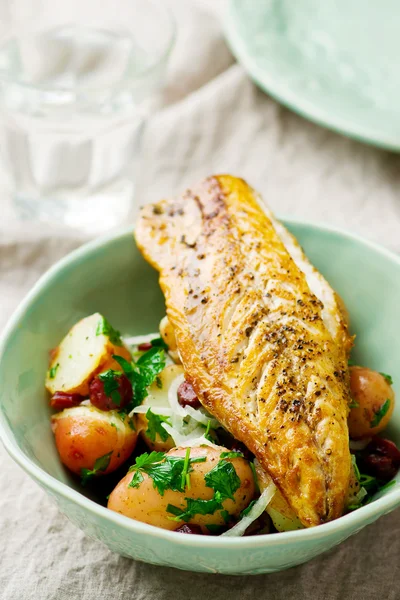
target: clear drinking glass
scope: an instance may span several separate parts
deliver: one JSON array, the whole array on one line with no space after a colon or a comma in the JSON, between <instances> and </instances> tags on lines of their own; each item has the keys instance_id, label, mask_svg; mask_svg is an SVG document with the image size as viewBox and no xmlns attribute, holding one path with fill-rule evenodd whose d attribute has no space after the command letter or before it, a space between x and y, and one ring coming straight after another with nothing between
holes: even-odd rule
<instances>
[{"instance_id":1,"label":"clear drinking glass","mask_svg":"<svg viewBox=\"0 0 400 600\"><path fill-rule=\"evenodd\" d=\"M162 80L175 35L174 21L161 0L4 0L0 4L0 148L4 169L17 211L22 217L60 223L94 232L106 229L124 221L131 209L134 191L134 177L142 129L155 92Z\"/></svg>"}]
</instances>

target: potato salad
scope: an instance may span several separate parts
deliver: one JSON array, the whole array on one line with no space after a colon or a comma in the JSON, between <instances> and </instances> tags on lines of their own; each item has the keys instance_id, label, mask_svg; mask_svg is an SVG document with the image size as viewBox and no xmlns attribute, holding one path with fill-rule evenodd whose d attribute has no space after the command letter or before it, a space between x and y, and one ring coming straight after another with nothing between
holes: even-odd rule
<instances>
[{"instance_id":1,"label":"potato salad","mask_svg":"<svg viewBox=\"0 0 400 600\"><path fill-rule=\"evenodd\" d=\"M102 314L96 313L77 322L56 348L52 350L45 383L52 410L51 424L60 461L85 486L102 491L107 508L129 518L182 534L237 536L267 534L298 529L304 526L291 508L290 498L285 498L273 480L244 445L231 436L202 405L181 363L173 331L167 317L162 318L158 333L137 337L123 337ZM390 375L359 366L350 366L351 403L348 420L353 469L347 500L347 511L355 510L373 499L374 494L391 484L400 466L400 453L393 442L379 435L386 427L393 412L395 399Z\"/></svg>"}]
</instances>

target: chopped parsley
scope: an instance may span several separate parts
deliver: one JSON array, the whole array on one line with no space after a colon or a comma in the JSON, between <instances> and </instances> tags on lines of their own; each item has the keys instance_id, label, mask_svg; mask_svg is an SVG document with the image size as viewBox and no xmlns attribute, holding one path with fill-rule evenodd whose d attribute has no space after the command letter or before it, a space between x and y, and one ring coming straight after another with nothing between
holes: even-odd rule
<instances>
[{"instance_id":1,"label":"chopped parsley","mask_svg":"<svg viewBox=\"0 0 400 600\"><path fill-rule=\"evenodd\" d=\"M249 505L240 513L240 518L242 518L247 515L248 515L250 511L256 502L256 500L252 500Z\"/></svg>"},{"instance_id":2,"label":"chopped parsley","mask_svg":"<svg viewBox=\"0 0 400 600\"><path fill-rule=\"evenodd\" d=\"M182 521L189 522L196 514L205 515L212 515L218 510L222 510L222 505L221 498L218 492L217 492L212 499L208 500L185 498L187 504L184 510L168 503L166 511L175 516L169 518L174 521Z\"/></svg>"},{"instance_id":3,"label":"chopped parsley","mask_svg":"<svg viewBox=\"0 0 400 600\"><path fill-rule=\"evenodd\" d=\"M162 381L160 377L158 375L155 380L156 382L157 387L158 389L162 389L163 387Z\"/></svg>"},{"instance_id":4,"label":"chopped parsley","mask_svg":"<svg viewBox=\"0 0 400 600\"><path fill-rule=\"evenodd\" d=\"M161 415L154 414L151 410L150 407L146 413L146 417L148 421L148 427L145 433L153 443L156 441L156 437L158 434L162 441L166 441L168 439L169 435L162 425L164 423L171 424L169 418Z\"/></svg>"},{"instance_id":5,"label":"chopped parsley","mask_svg":"<svg viewBox=\"0 0 400 600\"><path fill-rule=\"evenodd\" d=\"M213 469L206 474L204 478L206 485L214 490L214 496L209 500L186 498L186 507L180 508L170 504L167 505L167 511L173 515L170 519L176 521L183 521L188 522L197 514L205 515L214 514L217 510L221 510L221 514L225 522L229 521L230 517L229 513L223 509L223 501L227 499L234 499L234 494L240 486L240 480L232 463L222 459L218 463Z\"/></svg>"},{"instance_id":6,"label":"chopped parsley","mask_svg":"<svg viewBox=\"0 0 400 600\"><path fill-rule=\"evenodd\" d=\"M134 474L131 481L128 486L128 487L133 488L138 488L143 480L144 480L144 478L142 474L138 469Z\"/></svg>"},{"instance_id":7,"label":"chopped parsley","mask_svg":"<svg viewBox=\"0 0 400 600\"><path fill-rule=\"evenodd\" d=\"M161 337L160 338L156 338L150 341L152 347L156 347L161 348L166 351L168 351L168 346Z\"/></svg>"},{"instance_id":8,"label":"chopped parsley","mask_svg":"<svg viewBox=\"0 0 400 600\"><path fill-rule=\"evenodd\" d=\"M383 418L387 413L390 407L390 399L386 399L384 403L375 414L370 424L371 428L377 427L380 423Z\"/></svg>"},{"instance_id":9,"label":"chopped parsley","mask_svg":"<svg viewBox=\"0 0 400 600\"><path fill-rule=\"evenodd\" d=\"M382 375L388 383L389 385L393 385L393 381L392 377L388 374L381 372L380 371L380 375Z\"/></svg>"},{"instance_id":10,"label":"chopped parsley","mask_svg":"<svg viewBox=\"0 0 400 600\"><path fill-rule=\"evenodd\" d=\"M113 402L116 406L120 406L122 400L121 395L119 391L119 383L118 378L122 373L119 371L115 371L110 369L98 375L99 380L103 382L104 386L104 391L107 396L111 398Z\"/></svg>"},{"instance_id":11,"label":"chopped parsley","mask_svg":"<svg viewBox=\"0 0 400 600\"><path fill-rule=\"evenodd\" d=\"M226 524L230 522L231 518L231 517L230 513L227 510L223 509L225 510L221 510L221 515L224 520L224 521Z\"/></svg>"},{"instance_id":12,"label":"chopped parsley","mask_svg":"<svg viewBox=\"0 0 400 600\"><path fill-rule=\"evenodd\" d=\"M92 470L84 468L81 469L81 481L82 485L84 485L97 474L100 472L104 472L108 467L110 463L111 458L113 451L112 451L100 457L95 461L94 466Z\"/></svg>"},{"instance_id":13,"label":"chopped parsley","mask_svg":"<svg viewBox=\"0 0 400 600\"><path fill-rule=\"evenodd\" d=\"M375 494L387 489L396 483L394 479L386 483L382 483L382 481L373 476L363 473L361 473L357 465L356 456L352 454L351 458L356 478L360 485L360 492L364 491L361 500L346 507L349 510L355 510L372 501Z\"/></svg>"},{"instance_id":14,"label":"chopped parsley","mask_svg":"<svg viewBox=\"0 0 400 600\"><path fill-rule=\"evenodd\" d=\"M348 408L358 408L359 406L359 405L353 398L351 402L348 406L350 407Z\"/></svg>"},{"instance_id":15,"label":"chopped parsley","mask_svg":"<svg viewBox=\"0 0 400 600\"><path fill-rule=\"evenodd\" d=\"M237 474L233 464L224 460L220 460L216 466L204 476L207 487L213 488L215 492L219 494L222 500L229 499L234 500L234 494L240 486L241 482Z\"/></svg>"},{"instance_id":16,"label":"chopped parsley","mask_svg":"<svg viewBox=\"0 0 400 600\"><path fill-rule=\"evenodd\" d=\"M120 332L113 328L110 324L105 317L101 316L101 318L97 325L96 332L96 336L103 335L107 336L112 344L118 345L118 346L122 345L121 335Z\"/></svg>"},{"instance_id":17,"label":"chopped parsley","mask_svg":"<svg viewBox=\"0 0 400 600\"><path fill-rule=\"evenodd\" d=\"M141 404L148 394L147 388L151 385L159 374L165 368L166 362L164 349L155 347L146 352L136 361L130 362L118 355L112 355L121 367L132 385L133 393L133 402L128 406L128 411Z\"/></svg>"},{"instance_id":18,"label":"chopped parsley","mask_svg":"<svg viewBox=\"0 0 400 600\"><path fill-rule=\"evenodd\" d=\"M236 451L231 451L227 452L223 452L220 454L220 458L222 459L235 458L244 458L244 456L242 452Z\"/></svg>"},{"instance_id":19,"label":"chopped parsley","mask_svg":"<svg viewBox=\"0 0 400 600\"><path fill-rule=\"evenodd\" d=\"M213 443L215 443L215 439L213 439L209 432L210 432L211 424L211 420L208 420L206 427L203 423L203 427L207 428L206 429L204 436L207 440Z\"/></svg>"},{"instance_id":20,"label":"chopped parsley","mask_svg":"<svg viewBox=\"0 0 400 600\"><path fill-rule=\"evenodd\" d=\"M191 459L186 457L167 456L161 452L151 452L150 454L145 453L136 458L135 464L130 467L129 471L139 472L141 476L145 473L152 478L154 487L162 497L166 489L183 492L187 484L187 477L191 470L191 464L198 462L205 462L207 457L200 457ZM133 487L138 487L142 481L138 475L134 480Z\"/></svg>"},{"instance_id":21,"label":"chopped parsley","mask_svg":"<svg viewBox=\"0 0 400 600\"><path fill-rule=\"evenodd\" d=\"M50 367L49 373L49 377L50 379L54 379L56 375L58 369L60 365L58 363L51 368Z\"/></svg>"}]
</instances>

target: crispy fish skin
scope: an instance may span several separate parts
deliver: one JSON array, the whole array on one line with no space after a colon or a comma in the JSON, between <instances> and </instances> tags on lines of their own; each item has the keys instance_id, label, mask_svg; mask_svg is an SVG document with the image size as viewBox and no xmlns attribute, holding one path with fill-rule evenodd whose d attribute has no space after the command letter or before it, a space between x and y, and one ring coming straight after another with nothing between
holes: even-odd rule
<instances>
[{"instance_id":1,"label":"crispy fish skin","mask_svg":"<svg viewBox=\"0 0 400 600\"><path fill-rule=\"evenodd\" d=\"M309 289L305 275L290 256L267 215L259 205L254 191L242 180L227 175L211 177L178 198L143 207L135 233L137 243L144 256L160 273L160 284L165 296L168 317L173 326L186 377L193 385L202 403L232 434L253 452L305 526L314 526L336 518L342 514L349 485L351 464L347 423L349 396L347 359L345 345L336 343L322 320L323 305Z\"/></svg>"}]
</instances>

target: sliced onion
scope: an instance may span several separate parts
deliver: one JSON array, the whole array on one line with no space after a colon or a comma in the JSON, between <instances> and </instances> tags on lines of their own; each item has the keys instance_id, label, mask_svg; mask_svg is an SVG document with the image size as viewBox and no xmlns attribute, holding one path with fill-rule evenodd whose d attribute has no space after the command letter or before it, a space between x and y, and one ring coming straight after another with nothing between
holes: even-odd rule
<instances>
[{"instance_id":1,"label":"sliced onion","mask_svg":"<svg viewBox=\"0 0 400 600\"><path fill-rule=\"evenodd\" d=\"M130 417L134 414L145 414L150 409L153 414L157 415L166 416L170 416L173 414L171 409L166 407L157 406L143 405L143 404L134 408L129 414Z\"/></svg>"},{"instance_id":2,"label":"sliced onion","mask_svg":"<svg viewBox=\"0 0 400 600\"><path fill-rule=\"evenodd\" d=\"M168 401L170 405L173 412L178 415L182 417L188 416L188 414L184 408L179 404L177 393L179 387L185 380L184 374L181 374L172 381L168 390Z\"/></svg>"},{"instance_id":3,"label":"sliced onion","mask_svg":"<svg viewBox=\"0 0 400 600\"><path fill-rule=\"evenodd\" d=\"M253 506L247 514L233 527L220 535L230 537L243 536L246 530L266 509L273 497L276 491L276 485L271 481L267 486Z\"/></svg>"},{"instance_id":4,"label":"sliced onion","mask_svg":"<svg viewBox=\"0 0 400 600\"><path fill-rule=\"evenodd\" d=\"M363 500L368 494L367 490L363 487L361 487L355 497L355 501L361 503Z\"/></svg>"},{"instance_id":5,"label":"sliced onion","mask_svg":"<svg viewBox=\"0 0 400 600\"><path fill-rule=\"evenodd\" d=\"M365 449L365 448L368 444L370 442L371 438L366 438L368 439L358 440L350 440L349 443L350 450L358 451L361 450Z\"/></svg>"},{"instance_id":6,"label":"sliced onion","mask_svg":"<svg viewBox=\"0 0 400 600\"><path fill-rule=\"evenodd\" d=\"M122 340L129 346L137 346L143 343L147 343L154 339L159 338L160 336L159 332L155 333L154 333L143 335L127 337L123 337Z\"/></svg>"},{"instance_id":7,"label":"sliced onion","mask_svg":"<svg viewBox=\"0 0 400 600\"><path fill-rule=\"evenodd\" d=\"M202 433L205 429L202 427L196 427L190 434L186 435L179 432L176 428L172 426L167 423L162 423L162 426L173 439L176 445L182 447L193 447L197 446L206 445L217 448L220 448L218 446L208 440Z\"/></svg>"}]
</instances>

